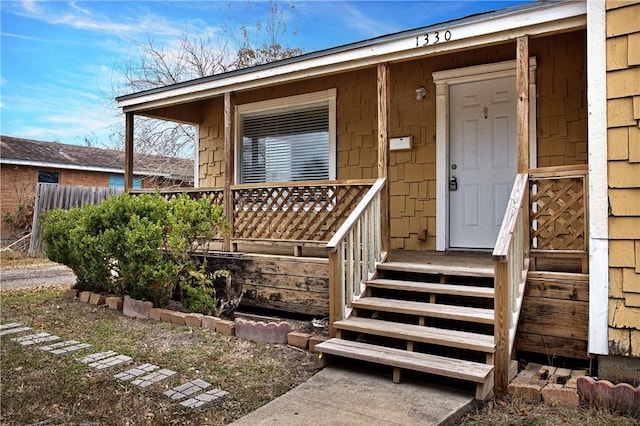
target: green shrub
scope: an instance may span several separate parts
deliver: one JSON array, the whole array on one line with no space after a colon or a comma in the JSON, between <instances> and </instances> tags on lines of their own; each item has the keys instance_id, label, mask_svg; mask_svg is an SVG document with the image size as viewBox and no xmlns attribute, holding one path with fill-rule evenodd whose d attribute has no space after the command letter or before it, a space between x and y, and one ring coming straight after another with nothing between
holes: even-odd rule
<instances>
[{"instance_id":1,"label":"green shrub","mask_svg":"<svg viewBox=\"0 0 640 426\"><path fill-rule=\"evenodd\" d=\"M180 281L180 277L193 277L203 270L201 263L192 255L214 236L227 232L228 227L220 206L213 206L208 199L193 201L185 193L167 201L157 193L134 196L127 194L109 198L99 205L90 205L65 211L58 210L50 212L43 218L43 240L47 257L54 261L68 265L78 276L76 287L85 290L100 291L108 289L119 294L152 301L156 306L164 306L171 298L175 285ZM199 291L209 294L196 285L188 297L197 298Z\"/></svg>"},{"instance_id":2,"label":"green shrub","mask_svg":"<svg viewBox=\"0 0 640 426\"><path fill-rule=\"evenodd\" d=\"M216 308L217 304L215 280L228 277L230 272L223 270L219 270L212 272L207 272L207 265L205 259L198 268L189 272L187 277L181 283L181 289L184 291L183 298L184 307L189 311L210 315L217 314Z\"/></svg>"}]
</instances>

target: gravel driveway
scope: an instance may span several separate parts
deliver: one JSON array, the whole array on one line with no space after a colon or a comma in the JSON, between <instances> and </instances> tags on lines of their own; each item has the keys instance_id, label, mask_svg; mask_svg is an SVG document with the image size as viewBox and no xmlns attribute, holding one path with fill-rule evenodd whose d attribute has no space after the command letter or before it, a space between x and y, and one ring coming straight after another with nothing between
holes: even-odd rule
<instances>
[{"instance_id":1,"label":"gravel driveway","mask_svg":"<svg viewBox=\"0 0 640 426\"><path fill-rule=\"evenodd\" d=\"M72 285L76 282L76 277L72 271L64 265L37 265L21 268L0 270L0 289L4 290L13 289L21 289L48 286L54 286L66 284Z\"/></svg>"}]
</instances>

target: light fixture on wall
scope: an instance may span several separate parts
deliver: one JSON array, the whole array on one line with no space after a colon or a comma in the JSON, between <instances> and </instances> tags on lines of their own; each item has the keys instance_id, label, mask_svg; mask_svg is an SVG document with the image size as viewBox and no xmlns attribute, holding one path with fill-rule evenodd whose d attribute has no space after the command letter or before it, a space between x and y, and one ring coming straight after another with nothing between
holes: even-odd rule
<instances>
[{"instance_id":1,"label":"light fixture on wall","mask_svg":"<svg viewBox=\"0 0 640 426\"><path fill-rule=\"evenodd\" d=\"M427 94L427 90L424 86L420 86L415 90L416 96L416 100L422 100L426 98Z\"/></svg>"}]
</instances>

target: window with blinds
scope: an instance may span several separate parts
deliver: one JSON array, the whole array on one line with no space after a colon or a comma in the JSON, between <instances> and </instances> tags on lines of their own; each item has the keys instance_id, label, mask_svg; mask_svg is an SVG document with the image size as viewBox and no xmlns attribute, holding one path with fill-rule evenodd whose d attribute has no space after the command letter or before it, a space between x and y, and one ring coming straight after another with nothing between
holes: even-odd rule
<instances>
[{"instance_id":1,"label":"window with blinds","mask_svg":"<svg viewBox=\"0 0 640 426\"><path fill-rule=\"evenodd\" d=\"M254 110L239 115L238 174L239 184L315 180L327 180L331 178L332 150L331 135L333 126L330 109L331 102L327 101L262 111Z\"/></svg>"}]
</instances>

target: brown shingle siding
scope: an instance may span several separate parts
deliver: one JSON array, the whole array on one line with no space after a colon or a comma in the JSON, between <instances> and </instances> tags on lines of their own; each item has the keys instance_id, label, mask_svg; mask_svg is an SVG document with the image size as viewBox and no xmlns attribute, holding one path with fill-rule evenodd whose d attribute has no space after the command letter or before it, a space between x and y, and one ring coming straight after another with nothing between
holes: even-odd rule
<instances>
[{"instance_id":1,"label":"brown shingle siding","mask_svg":"<svg viewBox=\"0 0 640 426\"><path fill-rule=\"evenodd\" d=\"M640 1L607 1L607 54L608 164L609 201L610 208L609 231L609 347L611 355L640 356L640 229L640 112Z\"/></svg>"}]
</instances>

